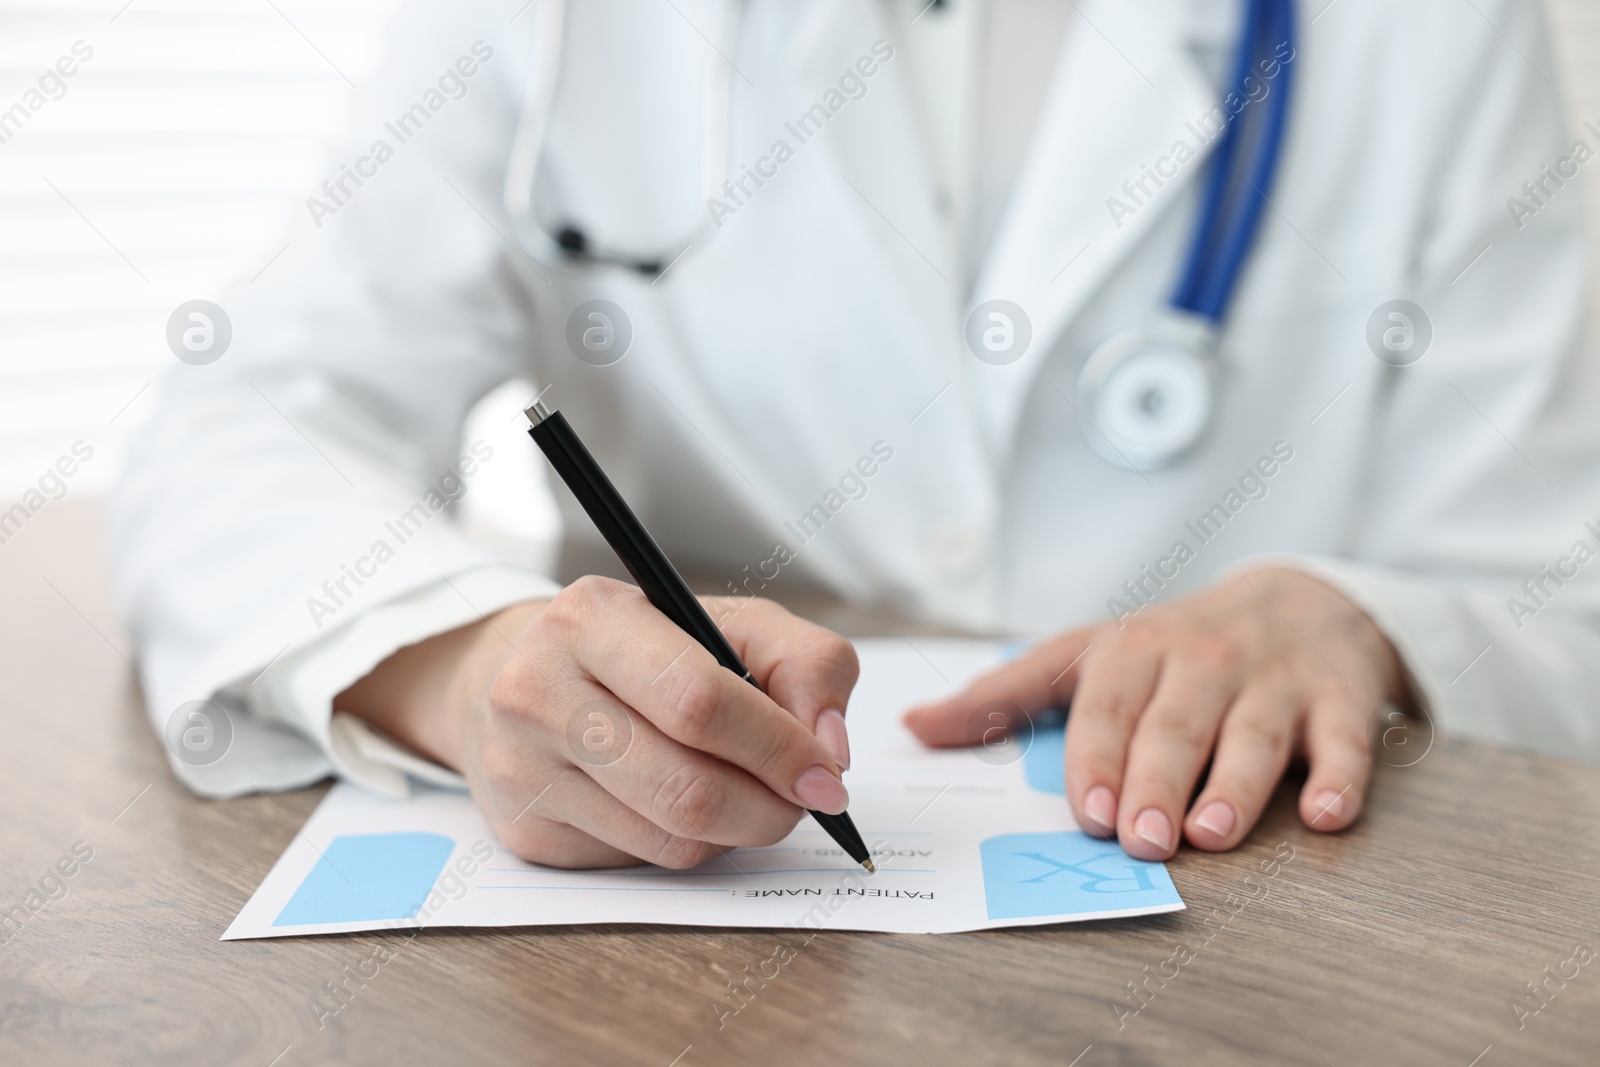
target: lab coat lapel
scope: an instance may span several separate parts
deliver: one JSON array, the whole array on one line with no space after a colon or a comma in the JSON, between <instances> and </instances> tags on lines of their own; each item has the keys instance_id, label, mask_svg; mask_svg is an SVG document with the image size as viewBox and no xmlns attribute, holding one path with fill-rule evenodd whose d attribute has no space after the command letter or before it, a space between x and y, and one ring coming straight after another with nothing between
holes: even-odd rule
<instances>
[{"instance_id":1,"label":"lab coat lapel","mask_svg":"<svg viewBox=\"0 0 1600 1067\"><path fill-rule=\"evenodd\" d=\"M868 82L867 96L850 104L847 121L834 121L817 139L848 186L841 201L878 240L886 261L880 276L904 288L920 315L952 319L956 311L957 242L948 196L927 137L927 117L920 109L911 65L914 61L896 18L896 5L848 0L821 0L806 6L796 20L790 47L792 63L806 97L794 101L793 113L805 110L858 58L871 52L874 42L887 41L896 52ZM963 64L950 77L969 79L971 64Z\"/></svg>"},{"instance_id":2,"label":"lab coat lapel","mask_svg":"<svg viewBox=\"0 0 1600 1067\"><path fill-rule=\"evenodd\" d=\"M1032 337L1026 353L1014 363L997 367L972 361L968 368L981 414L999 458L1008 454L1021 406L1063 329L1164 211L1170 210L1180 189L1199 175L1212 143L1197 135L1198 119L1216 104L1215 92L1189 49L1191 28L1183 0L1091 0L1084 2L1057 69L1031 150L967 309L989 300L1004 299L1021 306L1031 323ZM1137 189L1138 180L1181 140L1193 154L1159 189L1146 177L1146 194Z\"/></svg>"}]
</instances>

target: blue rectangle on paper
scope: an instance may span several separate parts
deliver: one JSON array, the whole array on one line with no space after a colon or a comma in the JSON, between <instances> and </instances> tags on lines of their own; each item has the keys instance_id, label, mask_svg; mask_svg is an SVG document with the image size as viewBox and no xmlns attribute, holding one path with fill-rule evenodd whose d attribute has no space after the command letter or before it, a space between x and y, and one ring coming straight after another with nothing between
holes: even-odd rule
<instances>
[{"instance_id":1,"label":"blue rectangle on paper","mask_svg":"<svg viewBox=\"0 0 1600 1067\"><path fill-rule=\"evenodd\" d=\"M437 833L400 832L336 836L303 881L272 925L285 926L412 918L429 894L454 849L454 839Z\"/></svg>"},{"instance_id":2,"label":"blue rectangle on paper","mask_svg":"<svg viewBox=\"0 0 1600 1067\"><path fill-rule=\"evenodd\" d=\"M1058 717L1053 721L1041 715L1022 757L1024 774L1028 785L1034 790L1058 796L1064 795L1064 766L1065 724Z\"/></svg>"},{"instance_id":3,"label":"blue rectangle on paper","mask_svg":"<svg viewBox=\"0 0 1600 1067\"><path fill-rule=\"evenodd\" d=\"M984 840L980 846L988 918L1007 919L1076 914L1182 904L1164 864L1131 859L1113 842L1097 839L1077 831L1001 835Z\"/></svg>"}]
</instances>

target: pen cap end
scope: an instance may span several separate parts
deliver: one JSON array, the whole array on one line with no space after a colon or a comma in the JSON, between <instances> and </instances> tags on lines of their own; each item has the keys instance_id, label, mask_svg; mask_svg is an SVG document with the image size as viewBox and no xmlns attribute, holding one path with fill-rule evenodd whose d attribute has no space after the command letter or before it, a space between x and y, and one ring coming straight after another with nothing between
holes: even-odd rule
<instances>
[{"instance_id":1,"label":"pen cap end","mask_svg":"<svg viewBox=\"0 0 1600 1067\"><path fill-rule=\"evenodd\" d=\"M541 401L537 400L523 412L533 426L537 426L550 416L551 412L547 409Z\"/></svg>"}]
</instances>

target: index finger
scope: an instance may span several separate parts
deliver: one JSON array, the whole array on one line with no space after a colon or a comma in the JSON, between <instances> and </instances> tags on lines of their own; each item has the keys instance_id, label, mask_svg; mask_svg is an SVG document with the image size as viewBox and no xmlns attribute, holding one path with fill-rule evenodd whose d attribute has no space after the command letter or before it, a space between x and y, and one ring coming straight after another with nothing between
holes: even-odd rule
<instances>
[{"instance_id":1,"label":"index finger","mask_svg":"<svg viewBox=\"0 0 1600 1067\"><path fill-rule=\"evenodd\" d=\"M836 633L797 616L773 601L756 598L709 598L708 609L763 691L814 731L818 717L825 710L834 709L843 714L859 675L859 661L852 643Z\"/></svg>"},{"instance_id":2,"label":"index finger","mask_svg":"<svg viewBox=\"0 0 1600 1067\"><path fill-rule=\"evenodd\" d=\"M579 665L593 678L675 741L743 768L777 794L797 805L835 815L849 804L836 762L811 731L755 686L721 666L708 652L648 603L636 588L622 583L592 583L602 610L563 621L572 629L571 650Z\"/></svg>"},{"instance_id":3,"label":"index finger","mask_svg":"<svg viewBox=\"0 0 1600 1067\"><path fill-rule=\"evenodd\" d=\"M1015 659L979 676L963 690L945 698L910 709L903 718L906 725L925 744L942 747L972 745L977 739L971 736L972 716L985 705L997 701L1015 706L1017 714L1026 717L1067 703L1076 687L1081 661L1092 645L1093 631L1078 629L1039 643Z\"/></svg>"}]
</instances>

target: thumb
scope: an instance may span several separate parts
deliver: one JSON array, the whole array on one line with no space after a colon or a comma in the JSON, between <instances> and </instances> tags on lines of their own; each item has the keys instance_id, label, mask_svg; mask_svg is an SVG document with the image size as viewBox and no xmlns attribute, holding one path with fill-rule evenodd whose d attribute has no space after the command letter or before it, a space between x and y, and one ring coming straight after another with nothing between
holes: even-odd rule
<instances>
[{"instance_id":1,"label":"thumb","mask_svg":"<svg viewBox=\"0 0 1600 1067\"><path fill-rule=\"evenodd\" d=\"M1074 690L1082 658L1091 646L1091 632L1079 629L1038 644L1014 660L981 675L962 690L942 699L913 707L903 715L903 722L921 742L934 747L972 746L992 741L992 730L1013 728L1028 718L1050 708L1065 705Z\"/></svg>"}]
</instances>

